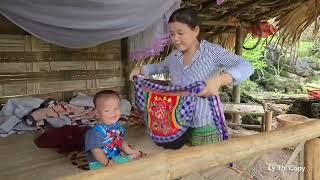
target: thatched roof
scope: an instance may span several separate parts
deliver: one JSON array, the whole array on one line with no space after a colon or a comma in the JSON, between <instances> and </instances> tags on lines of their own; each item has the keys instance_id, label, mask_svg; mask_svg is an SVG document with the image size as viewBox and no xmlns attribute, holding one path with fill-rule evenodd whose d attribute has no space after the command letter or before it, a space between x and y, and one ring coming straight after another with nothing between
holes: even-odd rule
<instances>
[{"instance_id":1,"label":"thatched roof","mask_svg":"<svg viewBox=\"0 0 320 180\"><path fill-rule=\"evenodd\" d=\"M182 0L182 7L192 7L198 10L202 19L204 25L203 25L202 29L205 33L205 37L220 44L229 49L234 47L235 33L235 29L231 24L246 26L256 24L264 20L269 20L273 18L277 21L273 22L280 31L280 40L285 40L292 44L296 43L304 30L314 22L316 22L315 29L315 33L319 31L319 24L317 23L320 18L320 0L252 0L226 0L223 4L219 5L213 0Z\"/></svg>"},{"instance_id":2,"label":"thatched roof","mask_svg":"<svg viewBox=\"0 0 320 180\"><path fill-rule=\"evenodd\" d=\"M223 4L217 5L216 0L182 0L181 7L191 7L197 10L202 20L202 25L201 30L205 39L217 43L230 50L235 48L236 27L242 26L243 28L253 25L260 23L258 22L274 19L273 23L278 29L278 44L282 45L285 43L290 44L291 49L288 51L294 51L297 47L295 46L304 30L314 22L315 22L315 26L314 34L319 33L320 17L320 0L225 0ZM158 56L148 58L143 61L136 61L136 65L147 64L161 61L170 51L173 47L168 47L165 52Z\"/></svg>"}]
</instances>

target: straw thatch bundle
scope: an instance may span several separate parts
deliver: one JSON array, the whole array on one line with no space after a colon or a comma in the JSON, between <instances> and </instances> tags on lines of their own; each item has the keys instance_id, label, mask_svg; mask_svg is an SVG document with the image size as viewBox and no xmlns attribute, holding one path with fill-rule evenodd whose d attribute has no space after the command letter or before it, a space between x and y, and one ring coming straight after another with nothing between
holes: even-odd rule
<instances>
[{"instance_id":1,"label":"straw thatch bundle","mask_svg":"<svg viewBox=\"0 0 320 180\"><path fill-rule=\"evenodd\" d=\"M299 41L300 37L304 30L308 27L313 23L315 23L314 28L314 35L317 35L319 32L320 9L320 0L311 0L307 1L304 1L306 2L300 4L300 6L296 8L292 11L286 14L282 15L280 15L276 18L277 22L277 26L280 30L279 37L282 42L292 43L293 44Z\"/></svg>"}]
</instances>

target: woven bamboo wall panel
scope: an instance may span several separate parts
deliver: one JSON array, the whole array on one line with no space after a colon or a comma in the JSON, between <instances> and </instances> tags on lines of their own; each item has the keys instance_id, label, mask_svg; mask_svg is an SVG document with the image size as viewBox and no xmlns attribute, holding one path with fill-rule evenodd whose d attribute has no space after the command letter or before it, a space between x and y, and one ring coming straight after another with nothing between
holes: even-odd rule
<instances>
[{"instance_id":1,"label":"woven bamboo wall panel","mask_svg":"<svg viewBox=\"0 0 320 180\"><path fill-rule=\"evenodd\" d=\"M5 84L2 86L3 88L2 96L8 96L23 95L27 94L27 84Z\"/></svg>"},{"instance_id":2,"label":"woven bamboo wall panel","mask_svg":"<svg viewBox=\"0 0 320 180\"><path fill-rule=\"evenodd\" d=\"M27 35L6 35L0 34L0 52L20 51L25 52L39 52L52 51L59 52L59 51L66 52L71 52L69 51L78 52L102 52L106 51L106 53L113 52L120 54L120 46L121 48L120 41L118 41L118 40L105 43L102 44L92 48L84 48L80 49L70 48L61 47L47 42L45 42L33 36ZM120 43L115 43L115 42L119 42Z\"/></svg>"},{"instance_id":3,"label":"woven bamboo wall panel","mask_svg":"<svg viewBox=\"0 0 320 180\"><path fill-rule=\"evenodd\" d=\"M15 51L17 52L9 51L0 51L0 63L27 62L42 62L63 61L116 61L120 59L120 54L118 54L117 50L114 49L113 53L110 49L102 52L85 52L87 51L80 52L74 51L70 52L66 51L46 52L33 52Z\"/></svg>"},{"instance_id":4,"label":"woven bamboo wall panel","mask_svg":"<svg viewBox=\"0 0 320 180\"><path fill-rule=\"evenodd\" d=\"M120 86L124 86L125 84L125 83L124 79L120 78L114 78L110 79L98 79L97 82L97 87L102 88L115 87Z\"/></svg>"},{"instance_id":5,"label":"woven bamboo wall panel","mask_svg":"<svg viewBox=\"0 0 320 180\"><path fill-rule=\"evenodd\" d=\"M18 72L16 73L25 72L32 72L32 64L30 63L0 63L0 73L5 73Z\"/></svg>"},{"instance_id":6,"label":"woven bamboo wall panel","mask_svg":"<svg viewBox=\"0 0 320 180\"><path fill-rule=\"evenodd\" d=\"M87 89L87 85L85 80L73 80L75 81L70 81L52 82L44 82L40 83L40 94L46 93L50 93L57 92L57 89L60 89L58 88L63 87L63 91L67 91L82 90Z\"/></svg>"},{"instance_id":7,"label":"woven bamboo wall panel","mask_svg":"<svg viewBox=\"0 0 320 180\"><path fill-rule=\"evenodd\" d=\"M25 46L29 44L30 44L30 39L31 38L26 38L26 36L20 35L0 35L0 52L15 51L25 51ZM26 43L26 41L29 41L29 42Z\"/></svg>"},{"instance_id":8,"label":"woven bamboo wall panel","mask_svg":"<svg viewBox=\"0 0 320 180\"><path fill-rule=\"evenodd\" d=\"M27 63L0 63L0 73L7 73L14 72L18 73L25 72L48 72L53 71L72 70L93 70L98 69L96 70L107 69L115 69L119 70L120 68L120 61L103 61L99 62L93 61L65 61L63 62L49 62Z\"/></svg>"},{"instance_id":9,"label":"woven bamboo wall panel","mask_svg":"<svg viewBox=\"0 0 320 180\"><path fill-rule=\"evenodd\" d=\"M92 89L101 89L112 88L123 87L125 82L124 83L124 79L120 78L109 78L111 79L89 80L78 80L68 81L50 82L28 83L5 84L0 86L0 96L3 98L17 96L23 96L41 94L52 93L56 92L79 91L84 91Z\"/></svg>"},{"instance_id":10,"label":"woven bamboo wall panel","mask_svg":"<svg viewBox=\"0 0 320 180\"><path fill-rule=\"evenodd\" d=\"M120 77L122 72L118 69L104 69L102 70L88 70L84 71L80 70L72 70L45 72L37 72L15 73L0 73L0 84L4 84L21 83L26 83L45 82L49 82L75 80L83 80L100 79L104 79L116 77Z\"/></svg>"},{"instance_id":11,"label":"woven bamboo wall panel","mask_svg":"<svg viewBox=\"0 0 320 180\"><path fill-rule=\"evenodd\" d=\"M39 95L43 96L52 94L55 96L64 98L66 92L69 95L80 91L85 92L96 92L102 89L114 89L122 93L125 85L125 81L123 75L123 61L121 61L121 41L119 40L109 42L90 48L76 49L60 47L46 42L29 35L0 35L0 101L7 98L34 95Z\"/></svg>"},{"instance_id":12,"label":"woven bamboo wall panel","mask_svg":"<svg viewBox=\"0 0 320 180\"><path fill-rule=\"evenodd\" d=\"M121 97L126 98L127 96L124 88L122 87L112 87L110 88L94 89L79 91L73 91L73 96L76 96L78 92L79 92L89 95L93 96L98 92L105 89L113 90L119 93Z\"/></svg>"}]
</instances>

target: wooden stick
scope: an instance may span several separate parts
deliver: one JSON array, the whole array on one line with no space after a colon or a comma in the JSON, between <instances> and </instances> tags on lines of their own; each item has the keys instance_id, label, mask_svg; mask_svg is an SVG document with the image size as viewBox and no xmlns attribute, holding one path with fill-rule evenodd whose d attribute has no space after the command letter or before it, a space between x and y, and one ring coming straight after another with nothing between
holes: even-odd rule
<instances>
[{"instance_id":1,"label":"wooden stick","mask_svg":"<svg viewBox=\"0 0 320 180\"><path fill-rule=\"evenodd\" d=\"M299 125L287 127L281 129L233 139L214 144L205 145L173 151L168 150L156 155L147 157L139 160L116 166L111 168L94 171L88 171L67 177L63 177L63 179L75 179L80 180L89 178L93 180L100 179L142 179L148 177L148 179L173 179L181 177L197 171L201 171L216 166L223 165L273 150L293 145L320 136L320 121L311 121Z\"/></svg>"},{"instance_id":2,"label":"wooden stick","mask_svg":"<svg viewBox=\"0 0 320 180\"><path fill-rule=\"evenodd\" d=\"M303 146L301 151L300 152L298 156L299 157L298 161L299 159L298 163L299 167L305 167L304 164L304 146ZM298 179L299 180L303 180L304 178L304 172L299 172Z\"/></svg>"},{"instance_id":3,"label":"wooden stick","mask_svg":"<svg viewBox=\"0 0 320 180\"><path fill-rule=\"evenodd\" d=\"M320 140L319 138L315 138L306 142L305 144L304 151L305 149L304 158L305 171L304 178L306 180L319 180L320 178Z\"/></svg>"},{"instance_id":4,"label":"wooden stick","mask_svg":"<svg viewBox=\"0 0 320 180\"><path fill-rule=\"evenodd\" d=\"M272 111L267 111L265 114L266 118L265 116L265 131L271 131L272 129Z\"/></svg>"},{"instance_id":5,"label":"wooden stick","mask_svg":"<svg viewBox=\"0 0 320 180\"><path fill-rule=\"evenodd\" d=\"M255 104L239 103L225 103L223 104L224 108L224 112L227 113L233 113L246 114L250 114L261 115L265 114L265 112L263 106L259 104Z\"/></svg>"},{"instance_id":6,"label":"wooden stick","mask_svg":"<svg viewBox=\"0 0 320 180\"><path fill-rule=\"evenodd\" d=\"M304 146L304 141L303 143L299 143L299 144L295 149L293 153L291 155L286 164L286 166L291 165L292 163L297 157L303 148Z\"/></svg>"},{"instance_id":7,"label":"wooden stick","mask_svg":"<svg viewBox=\"0 0 320 180\"><path fill-rule=\"evenodd\" d=\"M257 125L243 124L229 123L227 123L229 127L230 126L237 126L251 128L256 128L260 129L261 127L261 125Z\"/></svg>"},{"instance_id":8,"label":"wooden stick","mask_svg":"<svg viewBox=\"0 0 320 180\"><path fill-rule=\"evenodd\" d=\"M261 132L265 132L265 116L266 118L265 114L263 117L262 115L261 122Z\"/></svg>"}]
</instances>

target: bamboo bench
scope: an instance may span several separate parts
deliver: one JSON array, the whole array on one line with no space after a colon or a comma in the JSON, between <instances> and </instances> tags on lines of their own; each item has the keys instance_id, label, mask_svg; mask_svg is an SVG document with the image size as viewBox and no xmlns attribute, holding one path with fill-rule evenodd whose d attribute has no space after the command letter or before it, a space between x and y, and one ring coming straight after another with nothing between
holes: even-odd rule
<instances>
[{"instance_id":1,"label":"bamboo bench","mask_svg":"<svg viewBox=\"0 0 320 180\"><path fill-rule=\"evenodd\" d=\"M224 103L224 112L228 114L238 114L243 115L247 114L254 115L262 116L261 123L261 125L253 125L245 124L239 123L241 124L233 123L228 123L229 126L238 126L252 128L261 128L261 131L267 131L271 130L272 117L272 113L271 111L267 111L264 105L258 104L237 103Z\"/></svg>"}]
</instances>

